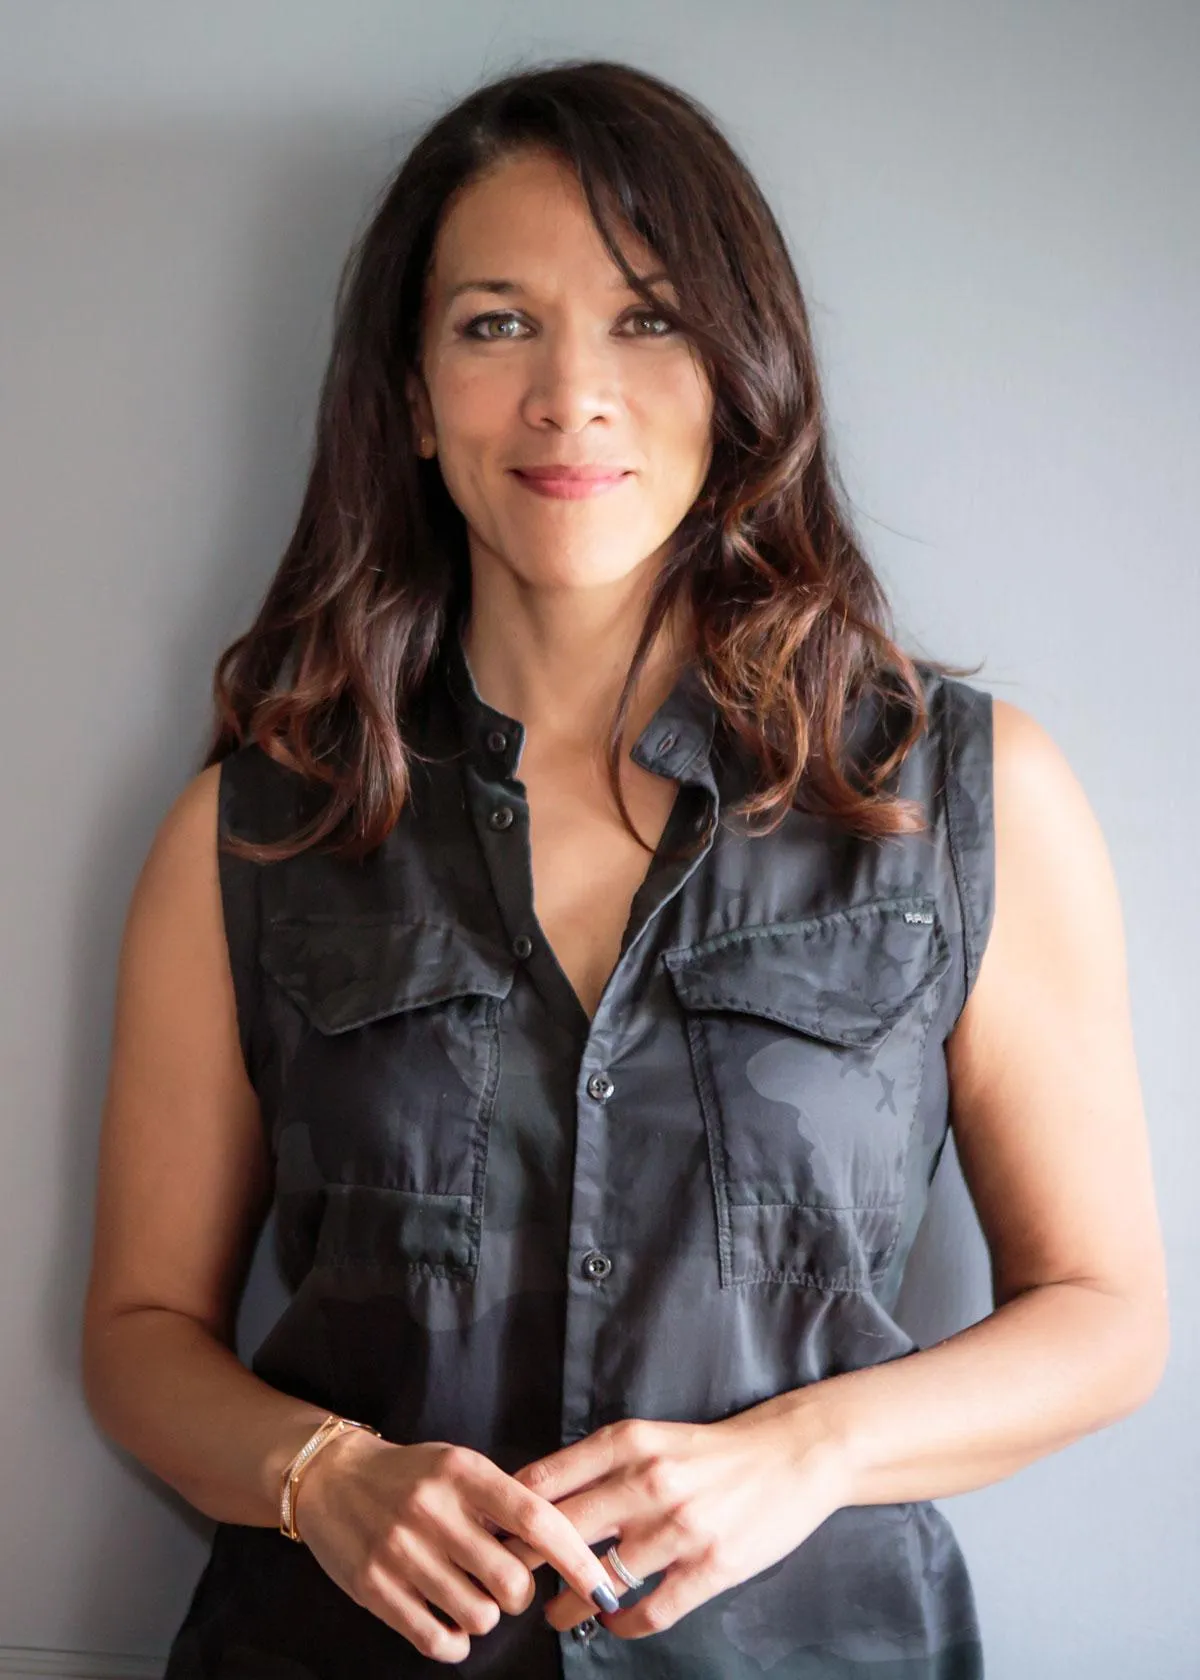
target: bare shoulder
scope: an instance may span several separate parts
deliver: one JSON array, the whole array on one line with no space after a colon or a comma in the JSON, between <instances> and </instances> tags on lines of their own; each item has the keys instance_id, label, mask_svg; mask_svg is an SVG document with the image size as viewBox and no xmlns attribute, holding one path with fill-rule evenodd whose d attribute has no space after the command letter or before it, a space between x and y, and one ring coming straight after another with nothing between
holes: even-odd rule
<instances>
[{"instance_id":1,"label":"bare shoulder","mask_svg":"<svg viewBox=\"0 0 1200 1680\"><path fill-rule=\"evenodd\" d=\"M963 1168L991 1249L998 1301L1045 1281L1085 1281L1120 1292L1137 1287L1155 1312L1164 1292L1162 1255L1132 1027L1121 900L1105 836L1080 780L1050 732L1026 710L993 698L993 766L996 875L994 917L974 988L947 1044L953 1126ZM1110 1238L1117 1228L1123 1233L1118 1253Z\"/></svg>"},{"instance_id":2,"label":"bare shoulder","mask_svg":"<svg viewBox=\"0 0 1200 1680\"><path fill-rule=\"evenodd\" d=\"M1125 1003L1124 934L1118 887L1105 837L1083 786L1059 744L1036 718L1010 701L992 699L995 854L995 913L978 980L953 1036L959 1041L978 1036L989 1021L997 1025L997 1007L1007 989L1033 982L1063 998L1059 982L1067 984L1067 1000L1083 1013L1095 1006L1121 1013Z\"/></svg>"},{"instance_id":3,"label":"bare shoulder","mask_svg":"<svg viewBox=\"0 0 1200 1680\"><path fill-rule=\"evenodd\" d=\"M264 1213L268 1174L257 1100L243 1063L222 909L217 849L220 765L194 775L172 802L152 839L130 899L118 961L112 1046L100 1141L95 1240L88 1306L92 1317L153 1304L188 1313L223 1334L230 1330L233 1297L252 1232Z\"/></svg>"},{"instance_id":4,"label":"bare shoulder","mask_svg":"<svg viewBox=\"0 0 1200 1680\"><path fill-rule=\"evenodd\" d=\"M165 890L176 904L181 892L188 902L204 896L205 887L215 881L215 844L221 768L217 763L199 772L185 784L164 814L151 843L135 889L134 902Z\"/></svg>"}]
</instances>

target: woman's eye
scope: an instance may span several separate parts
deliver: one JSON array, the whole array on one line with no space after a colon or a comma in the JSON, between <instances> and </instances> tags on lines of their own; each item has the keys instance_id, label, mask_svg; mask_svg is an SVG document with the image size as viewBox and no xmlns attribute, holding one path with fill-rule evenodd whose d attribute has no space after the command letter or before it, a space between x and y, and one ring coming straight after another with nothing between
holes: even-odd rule
<instances>
[{"instance_id":1,"label":"woman's eye","mask_svg":"<svg viewBox=\"0 0 1200 1680\"><path fill-rule=\"evenodd\" d=\"M635 312L626 319L656 322L664 330L640 334L636 336L660 337L666 336L675 330L671 323L663 316L652 310L644 309Z\"/></svg>"},{"instance_id":2,"label":"woman's eye","mask_svg":"<svg viewBox=\"0 0 1200 1680\"><path fill-rule=\"evenodd\" d=\"M507 312L495 312L475 317L466 323L461 330L464 335L485 341L514 337L513 333L487 333L478 329L492 325L503 326L520 324L516 316Z\"/></svg>"}]
</instances>

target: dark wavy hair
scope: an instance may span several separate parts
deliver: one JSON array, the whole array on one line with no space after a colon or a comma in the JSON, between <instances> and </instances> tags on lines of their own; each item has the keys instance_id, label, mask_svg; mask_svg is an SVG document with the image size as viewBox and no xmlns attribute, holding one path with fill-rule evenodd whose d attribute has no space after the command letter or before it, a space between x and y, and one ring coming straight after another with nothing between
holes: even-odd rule
<instances>
[{"instance_id":1,"label":"dark wavy hair","mask_svg":"<svg viewBox=\"0 0 1200 1680\"><path fill-rule=\"evenodd\" d=\"M406 387L419 365L423 296L436 236L454 194L502 161L536 148L574 170L603 241L632 289L694 343L714 391L712 463L701 491L674 533L612 723L607 760L619 811L636 836L619 783L621 742L631 696L656 634L683 594L695 631L694 663L730 738L751 756L750 791L733 809L766 833L794 806L826 815L867 838L923 829L920 806L889 791L889 781L928 723L920 671L896 643L889 603L855 535L831 452L807 309L780 227L746 165L700 103L657 77L619 62L566 60L514 72L472 91L424 131L388 184L347 257L337 291L332 348L321 389L310 470L296 525L253 624L222 653L214 674L215 727L206 767L248 742L329 793L303 830L271 846L232 841L230 849L265 863L314 846L359 860L384 840L406 801L414 749L404 730L470 585L466 527L434 461L418 456ZM851 705L871 690L901 719L880 759L865 765L850 760L846 726ZM677 289L678 309L640 282L617 242L622 223L654 252ZM954 677L975 672L926 659L926 667Z\"/></svg>"}]
</instances>

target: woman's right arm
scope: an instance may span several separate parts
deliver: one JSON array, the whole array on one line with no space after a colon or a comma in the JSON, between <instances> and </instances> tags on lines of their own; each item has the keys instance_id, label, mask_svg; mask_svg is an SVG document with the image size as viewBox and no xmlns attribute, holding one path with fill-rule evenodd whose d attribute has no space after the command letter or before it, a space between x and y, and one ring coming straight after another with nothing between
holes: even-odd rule
<instances>
[{"instance_id":1,"label":"woman's right arm","mask_svg":"<svg viewBox=\"0 0 1200 1680\"><path fill-rule=\"evenodd\" d=\"M277 1527L281 1476L328 1412L267 1385L235 1353L236 1304L271 1200L271 1170L258 1103L242 1058L223 918L216 843L220 766L212 766L189 782L164 818L132 893L120 954L112 1054L101 1132L92 1265L84 1314L82 1372L86 1402L103 1430L195 1506L220 1522ZM467 1635L489 1632L502 1612L520 1613L534 1597L533 1576L496 1535L518 1534L587 1597L599 1586L615 1609L608 1572L566 1516L477 1451L449 1442L390 1443L352 1429L324 1447L304 1473L296 1499L296 1527L332 1580L433 1659L458 1663L468 1654ZM432 1602L459 1623L450 1630L430 1613Z\"/></svg>"},{"instance_id":2,"label":"woman's right arm","mask_svg":"<svg viewBox=\"0 0 1200 1680\"><path fill-rule=\"evenodd\" d=\"M277 1524L279 1483L284 1467L328 1414L318 1407L284 1395L254 1376L233 1352L236 1301L270 1202L270 1169L256 1098L242 1060L222 915L216 852L218 765L191 780L166 815L135 885L119 959L112 1054L101 1130L92 1265L84 1314L82 1372L86 1401L101 1428L197 1507L217 1520L261 1526Z\"/></svg>"}]
</instances>

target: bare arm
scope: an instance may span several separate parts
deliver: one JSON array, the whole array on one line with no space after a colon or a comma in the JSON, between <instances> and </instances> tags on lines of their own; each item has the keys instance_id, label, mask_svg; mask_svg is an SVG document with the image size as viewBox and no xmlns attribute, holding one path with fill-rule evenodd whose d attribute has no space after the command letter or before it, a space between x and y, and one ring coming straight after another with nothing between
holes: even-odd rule
<instances>
[{"instance_id":1,"label":"bare arm","mask_svg":"<svg viewBox=\"0 0 1200 1680\"><path fill-rule=\"evenodd\" d=\"M1134 1410L1150 1396L1162 1375L1168 1344L1165 1269L1130 1019L1120 905L1106 847L1082 790L1057 746L1032 717L1006 702L995 700L996 916L974 989L947 1045L954 1131L962 1165L990 1249L997 1309L980 1323L917 1355L779 1396L759 1411L777 1410L797 1445L825 1439L847 1469L850 1505L937 1498L984 1485Z\"/></svg>"},{"instance_id":2,"label":"bare arm","mask_svg":"<svg viewBox=\"0 0 1200 1680\"><path fill-rule=\"evenodd\" d=\"M83 1381L88 1406L105 1431L194 1505L220 1522L276 1527L282 1472L327 1414L266 1384L243 1365L234 1351L235 1304L271 1198L271 1169L258 1104L242 1059L220 897L216 844L219 771L212 767L186 787L160 827L132 897L121 953L114 1039L101 1139L94 1249L84 1318ZM305 1473L296 1505L296 1527L335 1584L436 1660L460 1662L503 1613L519 1614L533 1598L534 1578L495 1537L502 1531L522 1536L562 1572L585 1598L616 1607L605 1569L564 1515L480 1454L454 1442L392 1443L352 1430L322 1449ZM447 1612L456 1626L440 1623L429 1605Z\"/></svg>"},{"instance_id":3,"label":"bare arm","mask_svg":"<svg viewBox=\"0 0 1200 1680\"><path fill-rule=\"evenodd\" d=\"M212 766L184 788L160 827L132 895L121 951L109 1082L102 1125L92 1266L84 1317L82 1374L88 1406L107 1434L214 1519L264 1527L277 1523L281 1471L327 1414L275 1390L248 1371L233 1351L236 1300L270 1200L269 1166L255 1096L242 1063L220 902L216 847L218 768Z\"/></svg>"}]
</instances>

